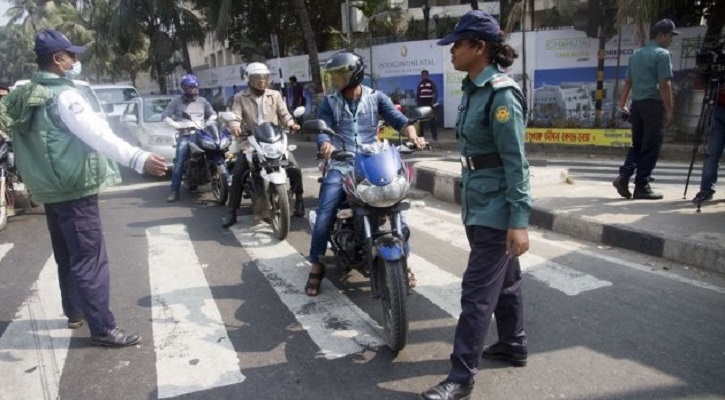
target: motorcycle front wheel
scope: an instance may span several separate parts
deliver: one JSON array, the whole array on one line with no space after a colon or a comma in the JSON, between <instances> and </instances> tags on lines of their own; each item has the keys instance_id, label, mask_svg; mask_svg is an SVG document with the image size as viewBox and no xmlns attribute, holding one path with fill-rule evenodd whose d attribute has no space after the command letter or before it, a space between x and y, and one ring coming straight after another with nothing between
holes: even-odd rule
<instances>
[{"instance_id":1,"label":"motorcycle front wheel","mask_svg":"<svg viewBox=\"0 0 725 400\"><path fill-rule=\"evenodd\" d=\"M382 304L384 333L386 344L392 351L397 352L401 351L407 344L408 325L407 312L407 293L406 272L402 260L394 261L386 261L378 256L376 265L377 271L376 275L378 282L379 297Z\"/></svg>"},{"instance_id":2,"label":"motorcycle front wheel","mask_svg":"<svg viewBox=\"0 0 725 400\"><path fill-rule=\"evenodd\" d=\"M289 233L290 221L290 211L289 198L287 194L287 184L275 184L269 186L269 202L271 207L270 214L271 223L274 234L280 240L284 240Z\"/></svg>"},{"instance_id":3,"label":"motorcycle front wheel","mask_svg":"<svg viewBox=\"0 0 725 400\"><path fill-rule=\"evenodd\" d=\"M226 204L229 194L229 190L228 177L225 170L222 166L221 168L216 168L215 172L212 174L211 185L212 192L214 197L217 204L222 205Z\"/></svg>"}]
</instances>

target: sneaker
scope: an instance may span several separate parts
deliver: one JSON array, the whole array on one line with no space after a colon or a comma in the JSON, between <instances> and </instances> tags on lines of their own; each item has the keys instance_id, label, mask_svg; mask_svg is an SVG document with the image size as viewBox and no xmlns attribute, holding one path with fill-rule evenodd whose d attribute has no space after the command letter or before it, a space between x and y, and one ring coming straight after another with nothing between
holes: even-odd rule
<instances>
[{"instance_id":1,"label":"sneaker","mask_svg":"<svg viewBox=\"0 0 725 400\"><path fill-rule=\"evenodd\" d=\"M516 352L509 349L505 344L499 343L485 346L482 355L483 358L487 359L491 359L504 361L516 367L524 367L527 363L527 353L523 352Z\"/></svg>"},{"instance_id":2,"label":"sneaker","mask_svg":"<svg viewBox=\"0 0 725 400\"><path fill-rule=\"evenodd\" d=\"M466 385L457 383L447 380L446 380L420 394L422 398L428 400L469 400L474 386L473 383Z\"/></svg>"},{"instance_id":3,"label":"sneaker","mask_svg":"<svg viewBox=\"0 0 725 400\"><path fill-rule=\"evenodd\" d=\"M624 176L620 175L613 181L613 185L617 190L618 194L622 197L629 199L633 196L632 195L628 188L629 182L629 178L625 178Z\"/></svg>"},{"instance_id":4,"label":"sneaker","mask_svg":"<svg viewBox=\"0 0 725 400\"><path fill-rule=\"evenodd\" d=\"M107 332L103 335L95 335L91 336L91 345L119 348L131 346L135 345L141 342L141 338L135 334L129 334L117 327L112 330Z\"/></svg>"},{"instance_id":5,"label":"sneaker","mask_svg":"<svg viewBox=\"0 0 725 400\"><path fill-rule=\"evenodd\" d=\"M77 317L71 318L68 319L67 325L69 329L77 329L81 328L84 324L84 319L81 315L81 317Z\"/></svg>"},{"instance_id":6,"label":"sneaker","mask_svg":"<svg viewBox=\"0 0 725 400\"><path fill-rule=\"evenodd\" d=\"M712 200L715 191L711 190L701 190L701 191L697 193L695 197L691 201L696 204L711 200Z\"/></svg>"},{"instance_id":7,"label":"sneaker","mask_svg":"<svg viewBox=\"0 0 725 400\"><path fill-rule=\"evenodd\" d=\"M636 184L633 196L634 199L651 200L659 200L663 198L663 194L653 192L648 182L643 184Z\"/></svg>"},{"instance_id":8,"label":"sneaker","mask_svg":"<svg viewBox=\"0 0 725 400\"><path fill-rule=\"evenodd\" d=\"M171 191L169 195L167 197L167 202L174 202L179 200L180 196L178 191Z\"/></svg>"}]
</instances>

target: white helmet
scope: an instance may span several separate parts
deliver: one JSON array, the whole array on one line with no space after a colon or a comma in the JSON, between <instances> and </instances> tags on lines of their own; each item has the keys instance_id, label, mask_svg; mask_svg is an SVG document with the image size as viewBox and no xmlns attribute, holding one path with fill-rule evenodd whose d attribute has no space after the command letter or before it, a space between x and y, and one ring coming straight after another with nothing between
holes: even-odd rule
<instances>
[{"instance_id":1,"label":"white helmet","mask_svg":"<svg viewBox=\"0 0 725 400\"><path fill-rule=\"evenodd\" d=\"M258 90L263 91L268 87L270 79L270 70L265 64L257 62L253 62L248 65L246 69L245 74L250 86Z\"/></svg>"}]
</instances>

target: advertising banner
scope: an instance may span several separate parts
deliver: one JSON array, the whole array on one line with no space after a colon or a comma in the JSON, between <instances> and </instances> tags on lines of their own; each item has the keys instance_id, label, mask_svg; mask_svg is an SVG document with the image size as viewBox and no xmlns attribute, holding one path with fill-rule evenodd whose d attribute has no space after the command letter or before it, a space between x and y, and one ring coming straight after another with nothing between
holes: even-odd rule
<instances>
[{"instance_id":1,"label":"advertising banner","mask_svg":"<svg viewBox=\"0 0 725 400\"><path fill-rule=\"evenodd\" d=\"M631 145L631 130L627 129L573 129L567 128L563 129L551 128L526 128L526 142L535 143L561 144L574 145L590 145L620 147L627 147Z\"/></svg>"}]
</instances>

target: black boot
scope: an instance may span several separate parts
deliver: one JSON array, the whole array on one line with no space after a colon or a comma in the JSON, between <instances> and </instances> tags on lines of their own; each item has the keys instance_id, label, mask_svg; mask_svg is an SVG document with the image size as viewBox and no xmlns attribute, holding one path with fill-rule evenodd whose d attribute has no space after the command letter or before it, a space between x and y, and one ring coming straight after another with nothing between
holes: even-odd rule
<instances>
[{"instance_id":1,"label":"black boot","mask_svg":"<svg viewBox=\"0 0 725 400\"><path fill-rule=\"evenodd\" d=\"M663 198L663 194L653 192L649 184L650 183L636 183L633 195L633 199L654 200L659 200Z\"/></svg>"},{"instance_id":2,"label":"black boot","mask_svg":"<svg viewBox=\"0 0 725 400\"><path fill-rule=\"evenodd\" d=\"M627 199L631 199L632 195L628 188L629 182L629 178L619 175L613 182L613 186L616 188L619 195Z\"/></svg>"},{"instance_id":3,"label":"black boot","mask_svg":"<svg viewBox=\"0 0 725 400\"><path fill-rule=\"evenodd\" d=\"M711 200L713 198L714 192L713 190L702 190L696 194L692 201L693 203L698 204L707 201Z\"/></svg>"},{"instance_id":4,"label":"black boot","mask_svg":"<svg viewBox=\"0 0 725 400\"><path fill-rule=\"evenodd\" d=\"M422 398L428 400L470 400L472 391L474 384L465 385L446 380L420 394Z\"/></svg>"},{"instance_id":5,"label":"black boot","mask_svg":"<svg viewBox=\"0 0 725 400\"><path fill-rule=\"evenodd\" d=\"M303 200L301 198L297 198L295 201L294 210L293 215L297 217L303 217L305 214L305 209Z\"/></svg>"},{"instance_id":6,"label":"black boot","mask_svg":"<svg viewBox=\"0 0 725 400\"><path fill-rule=\"evenodd\" d=\"M235 209L229 209L228 212L227 216L223 217L222 220L222 227L224 228L228 228L233 225L237 222L237 210Z\"/></svg>"}]
</instances>

